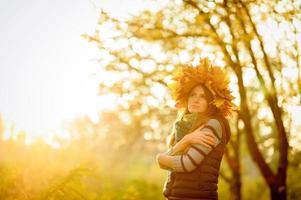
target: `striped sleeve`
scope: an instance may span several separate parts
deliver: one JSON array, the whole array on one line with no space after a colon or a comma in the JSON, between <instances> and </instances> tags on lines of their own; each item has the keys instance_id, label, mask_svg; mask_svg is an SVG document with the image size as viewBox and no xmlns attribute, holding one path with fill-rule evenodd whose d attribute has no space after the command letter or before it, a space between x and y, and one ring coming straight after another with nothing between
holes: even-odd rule
<instances>
[{"instance_id":1,"label":"striped sleeve","mask_svg":"<svg viewBox=\"0 0 301 200\"><path fill-rule=\"evenodd\" d=\"M222 133L222 129L221 125L219 121L215 119L210 119L201 130L208 130L212 132L215 136L215 145L210 147L207 147L202 144L192 144L191 146L185 154L181 155L177 155L172 157L172 168L174 171L181 172L189 172L194 170L203 160L207 154L221 142Z\"/></svg>"}]
</instances>

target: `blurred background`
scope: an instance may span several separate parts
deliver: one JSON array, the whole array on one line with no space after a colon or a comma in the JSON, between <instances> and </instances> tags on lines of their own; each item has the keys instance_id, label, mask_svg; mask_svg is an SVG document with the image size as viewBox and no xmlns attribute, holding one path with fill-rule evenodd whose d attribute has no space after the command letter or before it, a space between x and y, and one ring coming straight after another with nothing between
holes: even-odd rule
<instances>
[{"instance_id":1,"label":"blurred background","mask_svg":"<svg viewBox=\"0 0 301 200\"><path fill-rule=\"evenodd\" d=\"M166 87L173 69L181 64L195 63L201 58L206 57L229 73L231 90L236 99L234 103L241 109L229 119L232 136L222 161L218 188L220 199L244 200L259 199L278 199L282 194L286 197L280 199L301 199L301 96L301 1L235 0L198 1L194 0L147 0L121 0L7 1L1 0L0 5L1 17L0 50L0 200L36 199L141 200L163 200L162 188L167 172L158 167L155 160L156 154L167 149L166 141L178 112Z\"/></svg>"}]
</instances>

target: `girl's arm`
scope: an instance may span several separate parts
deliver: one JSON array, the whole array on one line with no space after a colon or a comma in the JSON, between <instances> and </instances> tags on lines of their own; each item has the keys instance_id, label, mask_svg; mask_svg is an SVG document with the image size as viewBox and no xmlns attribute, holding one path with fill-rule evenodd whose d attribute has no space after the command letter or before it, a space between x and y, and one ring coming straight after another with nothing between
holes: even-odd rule
<instances>
[{"instance_id":1,"label":"girl's arm","mask_svg":"<svg viewBox=\"0 0 301 200\"><path fill-rule=\"evenodd\" d=\"M189 148L192 143L201 145L206 148L210 149L211 147L215 145L215 141L213 140L211 135L200 135L203 134L209 134L211 133L203 129L202 131L198 130L198 137L193 136L197 134L193 133L190 133L190 136L187 135L181 140L172 147L166 151L167 152L157 154L156 159L161 169L163 169L172 170L173 166L173 159L178 157L176 156L178 155L185 155L186 151L188 153L187 149L189 149Z\"/></svg>"},{"instance_id":2,"label":"girl's arm","mask_svg":"<svg viewBox=\"0 0 301 200\"><path fill-rule=\"evenodd\" d=\"M157 154L156 158L157 162L159 165L161 169L173 170L170 167L172 164L171 156L179 154L182 154L187 148L189 144L189 142L185 137L177 143L166 151L167 152Z\"/></svg>"},{"instance_id":3,"label":"girl's arm","mask_svg":"<svg viewBox=\"0 0 301 200\"><path fill-rule=\"evenodd\" d=\"M157 154L156 159L160 167L160 168L164 169L171 170L173 156L177 155L181 155L185 154L191 145L192 144L198 144L202 145L207 148L210 148L215 145L215 143L214 136L210 133L212 132L205 130L207 129L203 129L201 130L197 130L183 137L183 139L181 140L172 147L167 150L166 152ZM200 128L203 127L202 125Z\"/></svg>"},{"instance_id":4,"label":"girl's arm","mask_svg":"<svg viewBox=\"0 0 301 200\"><path fill-rule=\"evenodd\" d=\"M215 135L215 141L213 145L208 140L208 135L206 139L204 134L200 134L199 129L197 133L188 134L186 139L184 139L186 136L181 140L183 140L182 144L179 142L178 146L174 146L176 151L180 150L183 146L187 145L188 147L187 141L195 135L199 135L199 141L201 137L203 140L207 140L208 144L207 145L204 145L204 141L202 141L203 144L197 143L192 144L186 154L180 155L176 155L172 152L171 154L163 153L159 153L157 156L157 161L162 169L168 169L180 172L188 172L194 170L198 165L204 158L221 140L222 131L220 123L215 119L211 119L202 130L202 132L206 130L206 133L210 132ZM207 147L209 143L211 146Z\"/></svg>"},{"instance_id":5,"label":"girl's arm","mask_svg":"<svg viewBox=\"0 0 301 200\"><path fill-rule=\"evenodd\" d=\"M177 143L167 151L167 154L171 156L179 154L183 154L184 151L192 144L197 143L202 144L207 147L210 148L210 143L212 146L215 142L214 138L212 137L210 137L210 132L206 131L206 129L201 129L206 125L202 125L194 131L186 135ZM200 134L205 134L203 135Z\"/></svg>"},{"instance_id":6,"label":"girl's arm","mask_svg":"<svg viewBox=\"0 0 301 200\"><path fill-rule=\"evenodd\" d=\"M173 146L166 151L167 152L157 154L156 159L158 164L161 169L165 169L170 170L172 169L168 166L171 166L172 164L171 156L182 154L183 154L186 149L187 151L188 146L192 143L195 142L196 139L200 139L198 138L192 137L196 131L193 132L187 135L191 135L189 137L186 135L178 142ZM203 125L198 128L198 129L203 127L205 125ZM203 144L208 146L208 144L205 143ZM201 142L203 141L198 141Z\"/></svg>"},{"instance_id":7,"label":"girl's arm","mask_svg":"<svg viewBox=\"0 0 301 200\"><path fill-rule=\"evenodd\" d=\"M167 152L157 154L156 159L159 166L162 169L172 170L171 165L172 167L172 162L173 156L178 155L182 155L186 153L189 148L191 144L200 144L204 146L204 147L211 148L211 146L215 144L214 136L212 135L210 131L209 132L205 129L201 129L205 126L201 125L198 129L186 135L177 143L166 151Z\"/></svg>"}]
</instances>

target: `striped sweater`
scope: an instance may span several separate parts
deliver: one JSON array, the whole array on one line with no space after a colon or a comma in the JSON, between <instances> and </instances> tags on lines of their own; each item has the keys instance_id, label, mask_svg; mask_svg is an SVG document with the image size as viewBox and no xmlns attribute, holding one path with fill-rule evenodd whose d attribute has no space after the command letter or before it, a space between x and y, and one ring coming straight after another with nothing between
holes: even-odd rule
<instances>
[{"instance_id":1,"label":"striped sweater","mask_svg":"<svg viewBox=\"0 0 301 200\"><path fill-rule=\"evenodd\" d=\"M189 172L194 170L203 160L208 153L221 142L222 132L222 128L220 122L216 119L210 119L201 130L208 130L214 133L215 137L215 145L210 147L207 147L202 144L191 144L189 148L186 150L184 154L180 155L172 155L171 149L164 153L171 156L172 156L172 167L170 168L164 168L171 171L182 172Z\"/></svg>"}]
</instances>

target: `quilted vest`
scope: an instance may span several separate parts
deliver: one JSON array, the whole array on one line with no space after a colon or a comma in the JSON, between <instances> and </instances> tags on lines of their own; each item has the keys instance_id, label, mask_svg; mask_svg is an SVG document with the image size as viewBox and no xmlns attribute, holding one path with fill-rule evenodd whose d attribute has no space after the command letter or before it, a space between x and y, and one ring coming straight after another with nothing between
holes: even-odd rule
<instances>
[{"instance_id":1,"label":"quilted vest","mask_svg":"<svg viewBox=\"0 0 301 200\"><path fill-rule=\"evenodd\" d=\"M197 167L196 169L190 172L178 172L170 171L164 185L163 193L165 197L172 199L172 197L177 198L189 199L193 200L212 199L218 199L218 195L217 191L218 187L218 179L221 161L224 153L225 147L229 140L230 134L230 130L228 122L226 119L222 119L218 119L221 124L222 128L222 140L213 150L209 152L203 160Z\"/></svg>"}]
</instances>

